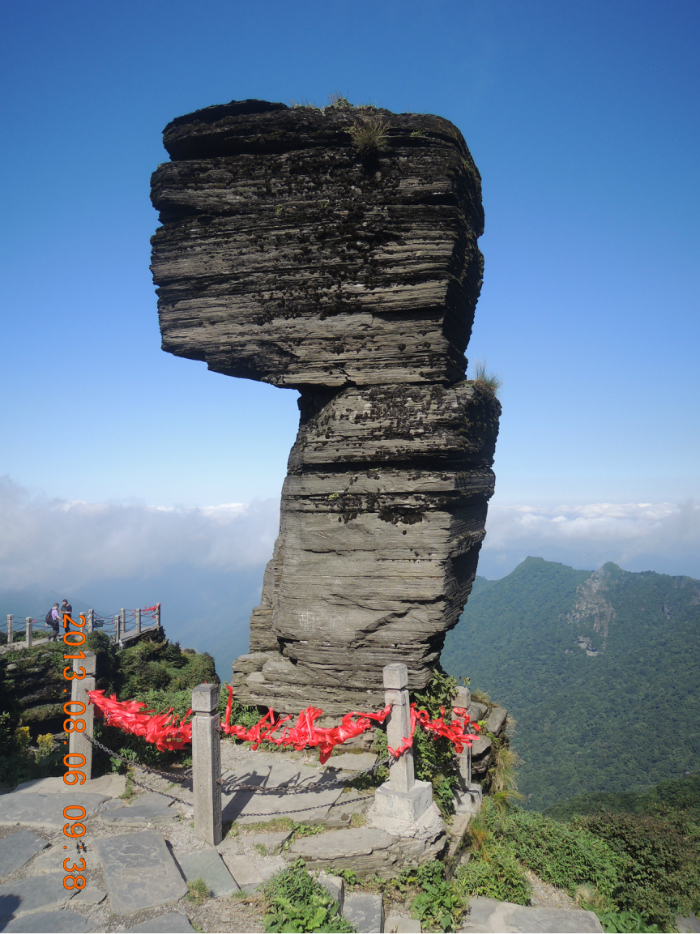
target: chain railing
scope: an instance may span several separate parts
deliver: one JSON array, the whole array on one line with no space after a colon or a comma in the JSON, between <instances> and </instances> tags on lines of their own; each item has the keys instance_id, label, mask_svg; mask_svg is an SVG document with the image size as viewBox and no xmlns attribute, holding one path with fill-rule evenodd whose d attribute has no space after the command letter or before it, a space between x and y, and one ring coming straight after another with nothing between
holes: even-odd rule
<instances>
[{"instance_id":1,"label":"chain railing","mask_svg":"<svg viewBox=\"0 0 700 934\"><path fill-rule=\"evenodd\" d=\"M321 780L291 788L287 782L271 787L222 778L218 780L223 794L235 794L241 791L246 791L261 795L289 795L310 793L317 789L330 791L333 787L344 788L351 782L363 776L371 774L390 764L393 759L390 755L364 769L354 771L347 777L331 781ZM179 773L168 772L122 756L93 737L85 735L89 742L112 758L124 764L129 769L137 768L159 777L180 783L193 776L191 766ZM280 809L279 813L284 815L301 813L320 809L318 803L306 807L294 809ZM194 802L184 799L168 790L158 793L191 807ZM341 804L346 805L368 800L366 795L353 798L344 798ZM150 787L130 774L131 782L148 791L153 791ZM270 817L270 812L252 813L246 812L245 817ZM338 806L340 802L334 802L331 807Z\"/></svg>"}]
</instances>

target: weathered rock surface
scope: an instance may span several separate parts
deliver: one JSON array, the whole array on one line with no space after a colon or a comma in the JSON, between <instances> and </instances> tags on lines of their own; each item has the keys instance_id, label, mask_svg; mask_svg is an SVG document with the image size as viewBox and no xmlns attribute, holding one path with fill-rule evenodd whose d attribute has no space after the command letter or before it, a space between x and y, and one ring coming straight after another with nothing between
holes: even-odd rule
<instances>
[{"instance_id":1,"label":"weathered rock surface","mask_svg":"<svg viewBox=\"0 0 700 934\"><path fill-rule=\"evenodd\" d=\"M164 141L173 161L160 166L152 178L152 197L163 224L153 239L153 267L165 351L206 362L211 370L299 389L301 420L282 494L280 534L264 579L262 602L251 618L251 653L233 665L238 699L294 713L313 703L332 716L382 703L381 667L394 660L408 663L411 688L424 688L440 655L446 631L456 624L471 589L494 480L492 465L501 406L485 384L465 381L466 351L481 283L482 259L476 243L483 229L479 175L459 130L440 117L341 107L289 109L279 104L244 100L179 117L165 128ZM360 154L351 131L378 135L376 150Z\"/></svg>"},{"instance_id":2,"label":"weathered rock surface","mask_svg":"<svg viewBox=\"0 0 700 934\"><path fill-rule=\"evenodd\" d=\"M489 934L489 932L514 932L514 934L528 934L532 932L558 934L582 934L600 932L604 930L597 916L591 911L556 908L541 908L529 907L478 896L470 898L470 905L468 913L460 928L460 932L476 934Z\"/></svg>"}]
</instances>

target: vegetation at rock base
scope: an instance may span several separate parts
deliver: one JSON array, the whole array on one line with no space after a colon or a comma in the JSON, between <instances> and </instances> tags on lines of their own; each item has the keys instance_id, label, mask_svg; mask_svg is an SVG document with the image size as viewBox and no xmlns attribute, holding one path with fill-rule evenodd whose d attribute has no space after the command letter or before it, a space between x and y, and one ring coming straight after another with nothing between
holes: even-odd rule
<instances>
[{"instance_id":1,"label":"vegetation at rock base","mask_svg":"<svg viewBox=\"0 0 700 934\"><path fill-rule=\"evenodd\" d=\"M265 931L273 932L354 932L355 928L339 915L337 905L325 888L318 883L306 870L303 860L298 859L286 869L273 876L263 890L267 908L265 916Z\"/></svg>"},{"instance_id":2,"label":"vegetation at rock base","mask_svg":"<svg viewBox=\"0 0 700 934\"><path fill-rule=\"evenodd\" d=\"M700 581L648 572L631 574L610 563L594 573L537 558L528 558L506 578L490 581L477 577L462 620L446 639L442 662L451 674L470 673L472 686L496 696L519 723L511 745L525 760L518 776L526 807L541 810L573 796L590 793L636 791L696 768L700 757L700 698L697 691L697 673L700 662Z\"/></svg>"},{"instance_id":3,"label":"vegetation at rock base","mask_svg":"<svg viewBox=\"0 0 700 934\"><path fill-rule=\"evenodd\" d=\"M463 891L456 885L446 879L443 863L435 861L416 868L409 867L401 873L398 882L399 891L402 887L417 886L419 890L411 902L411 912L413 917L419 919L424 930L435 931L456 931L465 912L468 902Z\"/></svg>"},{"instance_id":4,"label":"vegetation at rock base","mask_svg":"<svg viewBox=\"0 0 700 934\"><path fill-rule=\"evenodd\" d=\"M666 806L662 814L603 813L576 818L569 824L515 806L500 810L487 798L481 815L470 824L471 859L458 870L457 883L466 895L480 895L527 905L532 890L524 870L530 869L542 880L567 891L586 908L597 912L607 931L673 931L675 915L700 911L700 825L688 817L689 809L674 810Z\"/></svg>"},{"instance_id":5,"label":"vegetation at rock base","mask_svg":"<svg viewBox=\"0 0 700 934\"><path fill-rule=\"evenodd\" d=\"M23 781L63 774L65 748L52 737L61 730L65 716L62 705L69 696L63 675L65 646L60 642L14 650L0 657L0 706L4 711L0 716L0 784L11 787ZM104 633L96 631L88 635L84 648L97 654L96 687L119 698L141 701L156 712L166 712L171 706L179 719L189 710L192 688L202 682L218 683L212 656L181 649L178 643L170 643L161 632L151 634L123 650L115 648ZM184 764L190 755L190 749L164 754L142 739L106 725L101 719L95 718L95 737L128 761L142 761L149 765L163 768L176 763ZM94 775L113 769L125 771L126 765L96 750L93 765ZM247 711L235 705L234 716L245 717ZM222 691L222 713L226 698Z\"/></svg>"}]
</instances>

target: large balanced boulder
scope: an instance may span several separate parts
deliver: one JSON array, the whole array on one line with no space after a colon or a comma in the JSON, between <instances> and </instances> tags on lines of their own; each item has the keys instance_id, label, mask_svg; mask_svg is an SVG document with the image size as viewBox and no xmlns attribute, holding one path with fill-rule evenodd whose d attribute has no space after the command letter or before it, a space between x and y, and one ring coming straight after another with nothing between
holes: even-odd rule
<instances>
[{"instance_id":1,"label":"large balanced boulder","mask_svg":"<svg viewBox=\"0 0 700 934\"><path fill-rule=\"evenodd\" d=\"M338 105L322 110L256 101L233 102L180 117L167 126L163 138L171 159L153 175L152 197L163 223L151 242L164 350L206 363L211 370L299 390L301 419L282 494L280 534L264 580L262 601L251 619L251 653L233 665L238 700L295 713L313 702L332 715L382 702L381 667L394 660L408 663L411 688L424 688L438 660L446 631L456 624L472 586L494 479L492 465L501 406L486 383L465 381L467 348L484 265L476 242L483 229L479 175L460 132L444 118Z\"/></svg>"}]
</instances>

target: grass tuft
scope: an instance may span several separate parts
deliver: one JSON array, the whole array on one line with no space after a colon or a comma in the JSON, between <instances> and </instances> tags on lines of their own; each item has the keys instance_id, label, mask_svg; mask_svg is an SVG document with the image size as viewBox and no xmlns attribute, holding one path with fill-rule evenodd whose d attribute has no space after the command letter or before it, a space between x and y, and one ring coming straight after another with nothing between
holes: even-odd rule
<instances>
[{"instance_id":1,"label":"grass tuft","mask_svg":"<svg viewBox=\"0 0 700 934\"><path fill-rule=\"evenodd\" d=\"M389 125L381 116L361 117L361 122L347 129L351 137L353 146L362 160L370 159L377 156L379 152L387 147L388 141L386 133Z\"/></svg>"},{"instance_id":2,"label":"grass tuft","mask_svg":"<svg viewBox=\"0 0 700 934\"><path fill-rule=\"evenodd\" d=\"M487 371L486 366L486 361L475 360L475 373L474 382L489 390L496 396L502 385L502 379L495 374Z\"/></svg>"}]
</instances>

